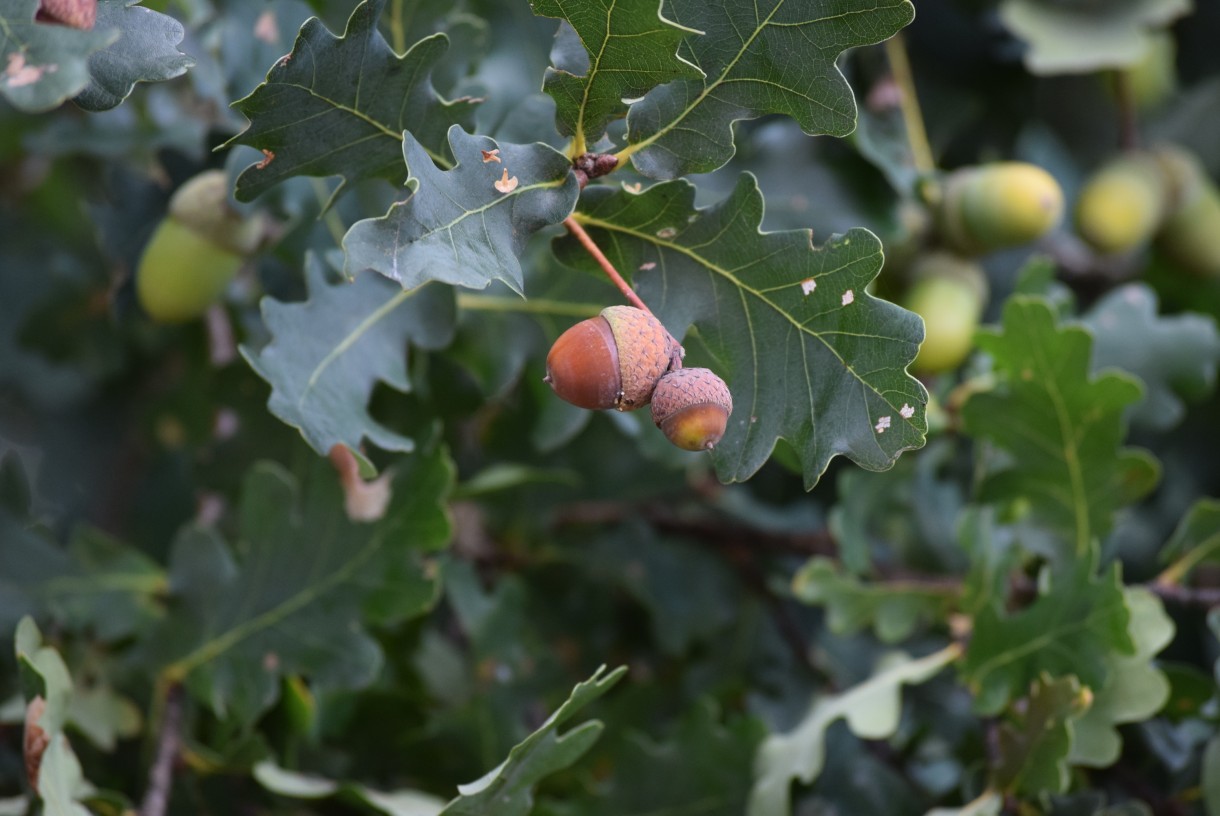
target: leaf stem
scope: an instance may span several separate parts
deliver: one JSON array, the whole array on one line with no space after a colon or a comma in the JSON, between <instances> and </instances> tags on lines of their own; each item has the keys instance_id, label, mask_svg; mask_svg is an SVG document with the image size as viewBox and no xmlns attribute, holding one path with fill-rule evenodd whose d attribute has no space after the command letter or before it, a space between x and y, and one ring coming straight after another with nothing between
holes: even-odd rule
<instances>
[{"instance_id":1,"label":"leaf stem","mask_svg":"<svg viewBox=\"0 0 1220 816\"><path fill-rule=\"evenodd\" d=\"M651 315L653 314L647 305L638 296L592 239L583 227L574 218L570 216L563 221L565 227L572 233L598 264L603 271L631 304Z\"/></svg>"},{"instance_id":2,"label":"leaf stem","mask_svg":"<svg viewBox=\"0 0 1220 816\"><path fill-rule=\"evenodd\" d=\"M457 303L460 309L475 311L524 313L565 317L584 318L598 314L602 307L600 304L586 303L575 303L546 299L533 298L526 300L516 297L457 293Z\"/></svg>"},{"instance_id":3,"label":"leaf stem","mask_svg":"<svg viewBox=\"0 0 1220 816\"><path fill-rule=\"evenodd\" d=\"M155 758L149 772L149 783L140 810L140 816L164 816L168 807L173 779L174 764L180 749L184 701L182 686L176 684L166 687L163 709L158 722L159 734Z\"/></svg>"},{"instance_id":4,"label":"leaf stem","mask_svg":"<svg viewBox=\"0 0 1220 816\"><path fill-rule=\"evenodd\" d=\"M585 230L574 217L570 216L563 221L564 226L572 233L595 260L603 271L631 304L655 318L655 314L635 292L625 280ZM678 355L675 359L675 368L681 367L681 359L685 354L684 350L680 343L670 334L671 339L678 350Z\"/></svg>"},{"instance_id":5,"label":"leaf stem","mask_svg":"<svg viewBox=\"0 0 1220 816\"><path fill-rule=\"evenodd\" d=\"M902 34L898 33L883 43L892 74L901 91L901 111L915 167L922 175L933 172L936 168L917 95L913 74Z\"/></svg>"},{"instance_id":6,"label":"leaf stem","mask_svg":"<svg viewBox=\"0 0 1220 816\"><path fill-rule=\"evenodd\" d=\"M1118 115L1118 140L1120 149L1124 151L1132 151L1140 148L1140 140L1137 116L1137 108L1130 72L1126 70L1117 70L1112 73L1112 81Z\"/></svg>"},{"instance_id":7,"label":"leaf stem","mask_svg":"<svg viewBox=\"0 0 1220 816\"><path fill-rule=\"evenodd\" d=\"M311 177L310 181L311 187L323 210L322 219L336 246L342 247L342 241L346 231L341 219L337 212L329 206L332 196L326 189L325 183L320 179Z\"/></svg>"},{"instance_id":8,"label":"leaf stem","mask_svg":"<svg viewBox=\"0 0 1220 816\"><path fill-rule=\"evenodd\" d=\"M405 43L406 39L403 23L403 0L393 0L391 11L390 25L393 47L396 53L400 55L406 52Z\"/></svg>"}]
</instances>

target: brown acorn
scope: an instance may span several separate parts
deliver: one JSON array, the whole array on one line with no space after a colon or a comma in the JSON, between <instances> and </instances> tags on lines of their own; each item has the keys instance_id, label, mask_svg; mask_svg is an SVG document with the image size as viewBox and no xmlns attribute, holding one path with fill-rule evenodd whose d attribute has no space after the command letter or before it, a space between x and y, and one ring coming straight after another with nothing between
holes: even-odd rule
<instances>
[{"instance_id":1,"label":"brown acorn","mask_svg":"<svg viewBox=\"0 0 1220 816\"><path fill-rule=\"evenodd\" d=\"M711 449L722 438L732 411L732 399L728 387L720 377L706 368L684 368L667 373L657 384L653 395L652 416L655 423L676 447L693 451Z\"/></svg>"},{"instance_id":2,"label":"brown acorn","mask_svg":"<svg viewBox=\"0 0 1220 816\"><path fill-rule=\"evenodd\" d=\"M545 380L562 399L582 408L632 410L648 404L657 382L678 358L678 350L675 342L659 321L649 313L631 306L611 306L603 310L599 316L585 320L571 327L557 339L547 357Z\"/></svg>"}]
</instances>

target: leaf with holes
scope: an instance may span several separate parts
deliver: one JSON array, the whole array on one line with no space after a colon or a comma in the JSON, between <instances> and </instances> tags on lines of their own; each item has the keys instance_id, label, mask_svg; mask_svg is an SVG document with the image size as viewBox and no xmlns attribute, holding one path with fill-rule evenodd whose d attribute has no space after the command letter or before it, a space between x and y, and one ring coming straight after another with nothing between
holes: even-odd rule
<instances>
[{"instance_id":1,"label":"leaf with holes","mask_svg":"<svg viewBox=\"0 0 1220 816\"><path fill-rule=\"evenodd\" d=\"M598 720L587 721L559 735L558 729L580 710L609 691L626 674L626 667L621 667L607 674L601 665L589 679L577 685L567 700L532 734L513 748L504 762L476 781L459 787L460 795L445 807L440 816L525 816L532 811L534 800L533 789L541 779L574 763L596 742L605 726Z\"/></svg>"},{"instance_id":2,"label":"leaf with holes","mask_svg":"<svg viewBox=\"0 0 1220 816\"><path fill-rule=\"evenodd\" d=\"M181 75L196 61L177 49L185 34L182 24L168 15L137 5L140 0L101 0L98 5L96 28L100 30L115 29L121 32L119 39L105 49L89 56L90 83L73 101L88 111L102 111L116 107L130 95L136 83L167 80Z\"/></svg>"},{"instance_id":3,"label":"leaf with holes","mask_svg":"<svg viewBox=\"0 0 1220 816\"><path fill-rule=\"evenodd\" d=\"M227 144L246 144L264 151L265 160L245 169L237 179L236 198L249 201L280 182L294 176L342 176L344 185L374 177L401 183L406 174L402 164L403 132L410 129L424 153L447 165L450 158L444 132L452 123L472 127L475 101L468 99L446 101L437 94L429 78L433 67L447 49L447 39L442 33L422 39L398 57L376 28L385 0L365 0L353 11L343 37L336 37L315 17L303 24L292 51L273 65L264 83L234 105L251 123Z\"/></svg>"},{"instance_id":4,"label":"leaf with holes","mask_svg":"<svg viewBox=\"0 0 1220 816\"><path fill-rule=\"evenodd\" d=\"M986 501L1016 500L1027 503L1035 520L1053 532L1062 546L1058 553L1063 559L1086 559L1093 543L1110 529L1116 509L1149 491L1160 474L1155 461L1145 452L1120 447L1126 432L1124 412L1142 396L1138 382L1126 374L1110 373L1090 377L1091 335L1082 327L1057 325L1056 315L1046 300L1016 295L1005 305L1002 328L978 333L978 347L992 355L1002 383L994 390L972 395L961 410L964 427L969 434L992 442L1008 456L986 474L980 497Z\"/></svg>"},{"instance_id":5,"label":"leaf with holes","mask_svg":"<svg viewBox=\"0 0 1220 816\"><path fill-rule=\"evenodd\" d=\"M1105 683L1111 655L1132 656L1136 649L1129 632L1130 614L1117 564L1102 577L1087 577L1088 564L1077 564L1072 572L1045 579L1042 593L1031 606L1007 617L993 605L985 606L975 617L973 633L961 668L963 677L976 695L975 708L984 715L995 715L1046 671L1053 677L1076 675L1084 685L1097 690Z\"/></svg>"},{"instance_id":6,"label":"leaf with holes","mask_svg":"<svg viewBox=\"0 0 1220 816\"><path fill-rule=\"evenodd\" d=\"M519 294L524 286L519 259L530 236L542 227L560 222L571 213L580 190L568 158L546 145L499 143L485 136L471 136L455 125L449 131L449 143L457 164L447 172L439 170L413 134L407 134L402 149L411 174L409 184L414 191L406 201L392 205L386 216L359 221L350 228L343 240L349 275L370 268L410 290L432 280L479 290L500 279Z\"/></svg>"},{"instance_id":7,"label":"leaf with holes","mask_svg":"<svg viewBox=\"0 0 1220 816\"><path fill-rule=\"evenodd\" d=\"M0 95L20 110L33 113L52 109L79 93L89 85L92 79L89 66L89 57L118 40L121 35L116 29L95 27L91 30L81 30L63 25L35 22L35 14L39 7L39 0L0 0Z\"/></svg>"},{"instance_id":8,"label":"leaf with holes","mask_svg":"<svg viewBox=\"0 0 1220 816\"><path fill-rule=\"evenodd\" d=\"M388 510L379 522L366 524L348 521L338 480L326 460L317 459L304 487L280 467L266 462L251 469L243 486L239 536L245 557L240 561L214 530L189 526L178 537L171 552L170 581L173 610L149 646L165 665L164 676L185 682L191 693L218 714L249 726L277 699L281 674L305 674L318 688L361 687L372 680L382 659L379 645L362 629L365 623L391 624L425 612L436 601L436 571L427 564L428 556L448 543L449 523L444 503L453 480L453 467L444 450L434 444L400 461Z\"/></svg>"},{"instance_id":9,"label":"leaf with holes","mask_svg":"<svg viewBox=\"0 0 1220 816\"><path fill-rule=\"evenodd\" d=\"M1199 399L1214 390L1220 353L1220 333L1213 318L1198 314L1158 316L1156 292L1144 284L1131 284L1111 291L1093 306L1083 321L1094 333L1092 369L1118 368L1137 376L1144 385L1144 398L1130 410L1132 424L1164 431L1179 423L1185 414L1184 397Z\"/></svg>"},{"instance_id":10,"label":"leaf with holes","mask_svg":"<svg viewBox=\"0 0 1220 816\"><path fill-rule=\"evenodd\" d=\"M262 303L263 318L273 339L260 349L242 348L252 367L273 386L268 406L275 415L296 428L317 452L325 455L335 444L343 444L358 455L364 438L386 450L410 451L413 441L375 421L368 412L368 399L379 381L403 391L408 391L407 354L411 345L430 350L446 346L454 334L455 306L451 290L435 286L407 291L369 272L348 283L327 284L325 265L314 255L305 262L309 299L298 303L283 303L267 298ZM362 461L366 474L372 466Z\"/></svg>"},{"instance_id":11,"label":"leaf with holes","mask_svg":"<svg viewBox=\"0 0 1220 816\"><path fill-rule=\"evenodd\" d=\"M866 288L882 268L882 245L872 233L858 228L814 248L809 231L760 232L763 200L754 177L743 174L732 194L718 205L700 210L694 207L694 187L683 180L657 184L639 194L607 188L587 189L575 219L584 225L621 272L633 273L641 296L679 339L692 325L711 358L711 366L731 387L734 409L727 432L712 454L719 477L730 482L747 479L763 465L780 437L789 441L800 457L806 489L812 489L832 457L842 453L869 470L886 470L901 452L924 444L926 390L905 371L922 339L922 321L914 314L868 294ZM567 264L592 268L591 261L571 236L558 242L557 253Z\"/></svg>"},{"instance_id":12,"label":"leaf with holes","mask_svg":"<svg viewBox=\"0 0 1220 816\"><path fill-rule=\"evenodd\" d=\"M576 136L574 154L580 154L603 136L610 121L626 114L629 99L638 98L660 84L674 80L698 81L703 77L700 69L676 56L679 41L695 32L666 20L659 0L585 0L581 2L563 2L559 0L530 0L535 14L564 19L568 25L561 26L552 55L555 65L546 71L542 88L556 100L558 131L565 136Z\"/></svg>"},{"instance_id":13,"label":"leaf with holes","mask_svg":"<svg viewBox=\"0 0 1220 816\"><path fill-rule=\"evenodd\" d=\"M960 654L959 647L953 645L917 660L898 653L885 659L869 679L839 694L820 696L796 728L788 733L770 735L763 742L755 759L755 782L748 805L747 816L786 816L790 814L791 783L795 780L808 785L819 776L825 761L827 729L839 719L844 719L853 733L862 738L876 740L892 736L897 729L902 711L901 689L905 685L922 684L938 673Z\"/></svg>"},{"instance_id":14,"label":"leaf with holes","mask_svg":"<svg viewBox=\"0 0 1220 816\"><path fill-rule=\"evenodd\" d=\"M915 12L909 0L880 0L865 7L853 0L824 0L814 3L774 0L746 3L673 0L665 5L668 16L682 26L706 33L685 40L678 54L702 70L704 78L674 81L654 89L632 106L628 116L629 145L621 155L630 155L637 170L653 178L672 178L690 173L709 172L726 163L734 155L733 122L771 114L785 114L795 119L807 134L847 135L855 128L856 108L851 89L836 66L837 57L846 49L884 41L912 21Z\"/></svg>"}]
</instances>

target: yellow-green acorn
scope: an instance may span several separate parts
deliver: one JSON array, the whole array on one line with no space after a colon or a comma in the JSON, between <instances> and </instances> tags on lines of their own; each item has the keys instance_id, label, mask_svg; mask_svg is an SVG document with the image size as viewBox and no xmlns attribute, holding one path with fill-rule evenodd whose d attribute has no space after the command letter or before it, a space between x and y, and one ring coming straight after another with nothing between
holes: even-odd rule
<instances>
[{"instance_id":1,"label":"yellow-green acorn","mask_svg":"<svg viewBox=\"0 0 1220 816\"><path fill-rule=\"evenodd\" d=\"M572 326L557 339L547 357L545 380L559 397L580 408L633 410L649 403L656 383L678 357L676 344L660 322L649 313L631 306L610 306L597 315Z\"/></svg>"},{"instance_id":2,"label":"yellow-green acorn","mask_svg":"<svg viewBox=\"0 0 1220 816\"><path fill-rule=\"evenodd\" d=\"M1194 156L1179 150L1164 150L1161 159L1173 179L1173 206L1165 219L1157 239L1158 246L1174 261L1189 272L1206 277L1220 277L1220 192Z\"/></svg>"},{"instance_id":3,"label":"yellow-green acorn","mask_svg":"<svg viewBox=\"0 0 1220 816\"><path fill-rule=\"evenodd\" d=\"M1081 237L1096 250L1104 254L1127 252L1145 244L1159 228L1170 206L1171 192L1163 163L1154 153L1134 152L1107 163L1092 176L1081 190L1075 210L1076 227Z\"/></svg>"},{"instance_id":4,"label":"yellow-green acorn","mask_svg":"<svg viewBox=\"0 0 1220 816\"><path fill-rule=\"evenodd\" d=\"M156 228L142 255L136 275L136 293L141 306L154 321L169 323L183 322L199 317L219 298L248 255L252 254L261 240L265 226L262 218L245 218L231 209L228 203L227 178L222 170L211 170L194 177L181 186L171 199L167 216Z\"/></svg>"},{"instance_id":5,"label":"yellow-green acorn","mask_svg":"<svg viewBox=\"0 0 1220 816\"><path fill-rule=\"evenodd\" d=\"M652 397L652 415L654 422L675 446L689 451L710 450L724 436L732 409L731 393L723 380L707 368L682 368L670 372L659 379Z\"/></svg>"},{"instance_id":6,"label":"yellow-green acorn","mask_svg":"<svg viewBox=\"0 0 1220 816\"><path fill-rule=\"evenodd\" d=\"M1031 242L1052 230L1061 221L1064 205L1062 190L1053 177L1039 166L1021 162L999 162L956 170L945 179L938 214L943 236L953 248L963 253L978 254Z\"/></svg>"},{"instance_id":7,"label":"yellow-green acorn","mask_svg":"<svg viewBox=\"0 0 1220 816\"><path fill-rule=\"evenodd\" d=\"M967 358L974 345L974 337L987 297L987 283L982 269L974 262L946 252L932 252L920 258L911 269L913 280L902 305L924 318L925 337L912 367L917 373L932 374L955 369Z\"/></svg>"}]
</instances>

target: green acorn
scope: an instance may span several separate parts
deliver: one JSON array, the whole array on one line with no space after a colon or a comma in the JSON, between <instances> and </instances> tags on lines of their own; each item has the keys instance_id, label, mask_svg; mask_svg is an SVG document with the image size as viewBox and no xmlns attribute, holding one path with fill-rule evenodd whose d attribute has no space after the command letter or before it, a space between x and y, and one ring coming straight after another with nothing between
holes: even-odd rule
<instances>
[{"instance_id":1,"label":"green acorn","mask_svg":"<svg viewBox=\"0 0 1220 816\"><path fill-rule=\"evenodd\" d=\"M140 305L154 321L166 323L185 322L201 316L219 298L248 256L255 251L266 230L262 217L246 218L233 211L228 204L228 183L223 170L211 170L194 177L181 186L171 198L168 214L156 228L142 255L136 274L136 292Z\"/></svg>"},{"instance_id":2,"label":"green acorn","mask_svg":"<svg viewBox=\"0 0 1220 816\"><path fill-rule=\"evenodd\" d=\"M955 170L943 181L943 194L937 207L938 219L943 237L958 252L975 255L1031 242L1053 229L1061 220L1064 206L1062 190L1052 176L1040 167L1023 162L1000 162Z\"/></svg>"},{"instance_id":3,"label":"green acorn","mask_svg":"<svg viewBox=\"0 0 1220 816\"><path fill-rule=\"evenodd\" d=\"M952 370L962 364L974 347L974 335L986 303L988 288L984 272L976 262L940 250L922 256L910 270L913 280L902 305L924 318L925 337L911 368L917 372L931 374Z\"/></svg>"}]
</instances>

